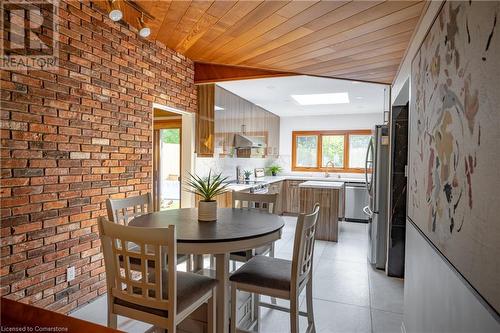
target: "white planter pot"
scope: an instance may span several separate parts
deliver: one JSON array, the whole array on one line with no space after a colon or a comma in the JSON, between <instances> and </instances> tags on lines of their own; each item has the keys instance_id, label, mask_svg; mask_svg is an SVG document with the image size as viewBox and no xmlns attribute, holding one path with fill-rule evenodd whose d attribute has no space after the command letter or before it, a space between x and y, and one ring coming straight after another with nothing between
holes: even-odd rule
<instances>
[{"instance_id":1,"label":"white planter pot","mask_svg":"<svg viewBox=\"0 0 500 333\"><path fill-rule=\"evenodd\" d=\"M217 202L215 201L199 201L198 210L198 220L201 221L216 221L217 219Z\"/></svg>"}]
</instances>

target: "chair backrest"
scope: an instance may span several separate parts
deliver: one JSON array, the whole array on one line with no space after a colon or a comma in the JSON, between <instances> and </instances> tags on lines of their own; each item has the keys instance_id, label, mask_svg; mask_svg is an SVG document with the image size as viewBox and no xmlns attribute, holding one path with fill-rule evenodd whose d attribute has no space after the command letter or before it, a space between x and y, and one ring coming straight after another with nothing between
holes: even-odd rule
<instances>
[{"instance_id":1,"label":"chair backrest","mask_svg":"<svg viewBox=\"0 0 500 333\"><path fill-rule=\"evenodd\" d=\"M311 214L300 214L298 218L295 233L292 264L292 287L298 287L308 276L312 270L316 227L319 214L320 205L316 203Z\"/></svg>"},{"instance_id":2,"label":"chair backrest","mask_svg":"<svg viewBox=\"0 0 500 333\"><path fill-rule=\"evenodd\" d=\"M102 217L99 220L99 230L105 263L108 292L112 297L146 307L168 311L168 321L172 318L170 314L176 314L176 241L175 228L172 224L166 228L146 228L126 226L111 222ZM131 265L131 260L135 261L136 265Z\"/></svg>"},{"instance_id":3,"label":"chair backrest","mask_svg":"<svg viewBox=\"0 0 500 333\"><path fill-rule=\"evenodd\" d=\"M256 193L236 192L232 192L232 208L249 209L253 209L261 211L266 211L269 213L274 214L275 212L278 193L271 194L265 193Z\"/></svg>"},{"instance_id":4,"label":"chair backrest","mask_svg":"<svg viewBox=\"0 0 500 333\"><path fill-rule=\"evenodd\" d=\"M121 199L107 199L106 202L107 212L109 221L125 225L128 225L129 221L135 217L144 214L153 212L153 204L151 194L147 193L142 195Z\"/></svg>"}]
</instances>

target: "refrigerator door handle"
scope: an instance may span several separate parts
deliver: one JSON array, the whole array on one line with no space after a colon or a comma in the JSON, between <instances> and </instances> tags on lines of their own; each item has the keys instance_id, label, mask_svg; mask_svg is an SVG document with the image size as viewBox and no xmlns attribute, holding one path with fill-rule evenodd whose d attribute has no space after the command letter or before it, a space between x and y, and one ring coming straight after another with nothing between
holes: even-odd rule
<instances>
[{"instance_id":1,"label":"refrigerator door handle","mask_svg":"<svg viewBox=\"0 0 500 333\"><path fill-rule=\"evenodd\" d=\"M372 159L373 157L373 138L371 138L367 149L365 163L365 176L366 186L369 196L372 196L371 192L372 188L372 183L373 179L372 178L369 182L368 178L369 166L371 167L369 168L373 168L373 160L369 160L370 152L371 150L372 152Z\"/></svg>"}]
</instances>

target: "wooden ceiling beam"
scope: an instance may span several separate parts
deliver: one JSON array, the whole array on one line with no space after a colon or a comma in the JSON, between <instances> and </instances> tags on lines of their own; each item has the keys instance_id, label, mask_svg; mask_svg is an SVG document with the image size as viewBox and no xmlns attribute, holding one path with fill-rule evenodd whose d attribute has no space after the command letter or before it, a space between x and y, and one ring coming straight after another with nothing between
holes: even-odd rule
<instances>
[{"instance_id":1,"label":"wooden ceiling beam","mask_svg":"<svg viewBox=\"0 0 500 333\"><path fill-rule=\"evenodd\" d=\"M295 73L283 72L234 66L205 63L195 62L195 84L203 84L227 81L264 78L288 76L296 75Z\"/></svg>"}]
</instances>

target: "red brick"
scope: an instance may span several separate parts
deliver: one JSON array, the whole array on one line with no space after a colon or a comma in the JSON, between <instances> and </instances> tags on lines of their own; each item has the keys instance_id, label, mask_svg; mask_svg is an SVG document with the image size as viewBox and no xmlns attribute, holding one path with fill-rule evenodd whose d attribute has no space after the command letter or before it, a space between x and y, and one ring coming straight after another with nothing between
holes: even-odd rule
<instances>
[{"instance_id":1,"label":"red brick","mask_svg":"<svg viewBox=\"0 0 500 333\"><path fill-rule=\"evenodd\" d=\"M67 206L67 201L65 200L61 200L59 201L47 202L43 204L43 209L46 210L57 209L62 208Z\"/></svg>"},{"instance_id":2,"label":"red brick","mask_svg":"<svg viewBox=\"0 0 500 333\"><path fill-rule=\"evenodd\" d=\"M49 125L31 123L30 125L30 129L28 129L32 132L45 133L57 133L57 127Z\"/></svg>"},{"instance_id":3,"label":"red brick","mask_svg":"<svg viewBox=\"0 0 500 333\"><path fill-rule=\"evenodd\" d=\"M42 204L37 204L32 204L16 207L12 208L12 214L15 215L20 215L29 213L40 212L42 209Z\"/></svg>"},{"instance_id":4,"label":"red brick","mask_svg":"<svg viewBox=\"0 0 500 333\"><path fill-rule=\"evenodd\" d=\"M24 205L29 203L29 197L27 196L20 196L16 197L0 198L0 205L5 208L6 207L12 207Z\"/></svg>"},{"instance_id":5,"label":"red brick","mask_svg":"<svg viewBox=\"0 0 500 333\"><path fill-rule=\"evenodd\" d=\"M37 203L41 202L52 201L57 200L58 196L57 193L42 193L44 194L31 195L30 197L30 201L33 203Z\"/></svg>"},{"instance_id":6,"label":"red brick","mask_svg":"<svg viewBox=\"0 0 500 333\"><path fill-rule=\"evenodd\" d=\"M12 272L24 271L29 268L34 267L41 264L42 262L42 258L38 257L29 260L25 260L16 264L12 265ZM24 257L26 257L26 253L19 253L19 255L24 255Z\"/></svg>"},{"instance_id":7,"label":"red brick","mask_svg":"<svg viewBox=\"0 0 500 333\"><path fill-rule=\"evenodd\" d=\"M13 247L13 253L23 252L37 248L43 246L43 239L35 239L37 240L27 241L26 241ZM24 253L20 253L25 257L27 255Z\"/></svg>"},{"instance_id":8,"label":"red brick","mask_svg":"<svg viewBox=\"0 0 500 333\"><path fill-rule=\"evenodd\" d=\"M13 227L14 233L15 234L19 234L24 233L29 231L38 230L42 228L42 222L33 222L35 223L22 224L15 227Z\"/></svg>"},{"instance_id":9,"label":"red brick","mask_svg":"<svg viewBox=\"0 0 500 333\"><path fill-rule=\"evenodd\" d=\"M149 191L151 175L152 131L151 113L152 101L193 112L197 111L193 63L160 43L145 41L137 37L137 31L111 22L106 16L92 8L91 1L71 2L60 0L60 22L64 22L60 32L60 68L54 71L0 72L2 83L1 142L1 171L0 184L2 235L1 255L12 263L0 266L1 283L0 294L44 307L66 312L106 292L104 268L97 231L97 217L105 215L104 202L109 196L124 197ZM68 264L77 265L77 279L68 284L65 279L65 271ZM13 267L20 272L11 273Z\"/></svg>"}]
</instances>

